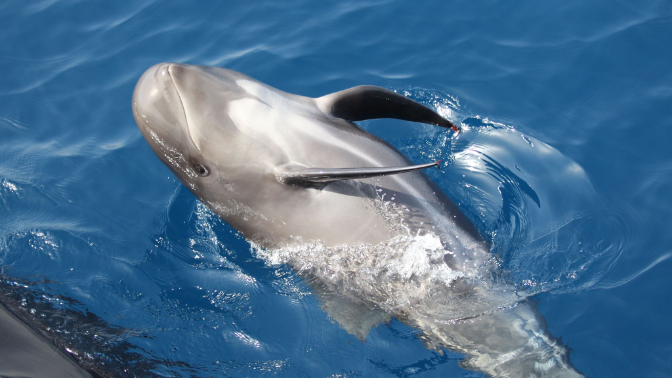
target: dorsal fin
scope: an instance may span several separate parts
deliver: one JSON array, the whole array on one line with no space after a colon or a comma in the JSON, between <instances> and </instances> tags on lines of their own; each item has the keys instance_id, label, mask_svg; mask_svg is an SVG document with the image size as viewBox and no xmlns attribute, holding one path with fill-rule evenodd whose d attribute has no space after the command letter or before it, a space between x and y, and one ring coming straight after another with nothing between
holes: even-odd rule
<instances>
[{"instance_id":1,"label":"dorsal fin","mask_svg":"<svg viewBox=\"0 0 672 378\"><path fill-rule=\"evenodd\" d=\"M455 132L459 132L460 128L425 106L387 89L374 86L359 86L330 94L316 99L317 106L324 112L338 118L342 118L351 121L358 121L370 119L391 118L424 123L450 128Z\"/></svg>"},{"instance_id":2,"label":"dorsal fin","mask_svg":"<svg viewBox=\"0 0 672 378\"><path fill-rule=\"evenodd\" d=\"M378 167L356 168L311 168L296 166L289 166L278 169L276 177L279 181L288 185L319 188L323 187L328 183L334 181L367 178L397 174L420 170L436 166L440 169L440 165L441 159L433 163L409 166L395 167Z\"/></svg>"}]
</instances>

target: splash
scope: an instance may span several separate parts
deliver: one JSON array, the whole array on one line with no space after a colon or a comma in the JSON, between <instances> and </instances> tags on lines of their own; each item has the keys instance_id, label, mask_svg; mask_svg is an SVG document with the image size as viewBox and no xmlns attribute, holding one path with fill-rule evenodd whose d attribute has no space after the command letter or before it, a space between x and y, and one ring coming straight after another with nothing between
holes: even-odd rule
<instances>
[{"instance_id":1,"label":"splash","mask_svg":"<svg viewBox=\"0 0 672 378\"><path fill-rule=\"evenodd\" d=\"M470 112L463 108L458 99L438 91L416 88L396 91L436 110L440 114L461 125L463 132L457 136L432 126L414 128L413 136L384 138L414 161L443 160L447 167L441 171L425 172L447 193L492 245L491 254L497 258L500 268L495 274L512 285L522 298L542 292L569 292L583 290L598 286L605 270L600 268L608 265L614 258L614 252L599 246L603 244L586 238L585 228L602 227L599 216L588 209L595 209L599 199L587 174L578 163L551 146L509 124L477 115L465 115ZM380 133L374 122L364 122L363 129Z\"/></svg>"},{"instance_id":2,"label":"splash","mask_svg":"<svg viewBox=\"0 0 672 378\"><path fill-rule=\"evenodd\" d=\"M288 264L302 277L308 281L323 301L336 298L346 299L356 305L396 316L428 317L440 322L453 322L491 312L522 300L510 286L492 279L497 259L489 259L465 271L452 270L445 260L447 252L438 235L428 234L412 236L398 236L386 242L375 245L363 244L328 247L321 243L304 243L299 240L292 245L276 249L265 249L253 244L253 253L270 265ZM329 308L344 307L339 302L339 306L325 305Z\"/></svg>"}]
</instances>

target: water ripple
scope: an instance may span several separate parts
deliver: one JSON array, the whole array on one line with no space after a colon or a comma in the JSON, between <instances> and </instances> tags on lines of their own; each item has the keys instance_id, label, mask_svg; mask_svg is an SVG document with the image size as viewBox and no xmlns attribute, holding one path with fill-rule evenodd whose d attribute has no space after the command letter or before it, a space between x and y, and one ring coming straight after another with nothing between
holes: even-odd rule
<instances>
[{"instance_id":1,"label":"water ripple","mask_svg":"<svg viewBox=\"0 0 672 378\"><path fill-rule=\"evenodd\" d=\"M391 121L363 122L362 127L387 140L417 163L443 159L446 169L427 173L447 192L492 243L493 253L520 297L546 292L586 295L596 288L607 300L619 301L618 293L642 281L665 275L655 271L672 257L665 227L670 214L668 133L670 89L669 51L663 43L672 37L669 3L664 0L605 3L494 3L487 5L448 2L423 5L386 0L317 3L306 1L239 3L174 3L158 0L136 2L24 1L0 2L0 70L0 259L2 272L24 278L37 273L59 283L53 290L77 300L102 318L67 315L53 328L58 332L106 332L87 361L109 358L122 370L125 356L153 366L155 375L268 375L307 376L420 375L457 367L454 354L443 357L422 349L415 332L380 312L340 313L326 307L338 300L315 291L287 266L267 266L253 255L244 239L197 202L153 155L133 123L129 101L135 81L147 67L166 60L235 68L289 92L317 96L359 84L381 85L426 104L466 129L457 139L438 127ZM655 374L641 366L667 367L660 348L645 348L650 357L629 346L655 342L635 331L638 339L630 344L627 332L608 338L609 351L641 361L639 375ZM592 350L591 337L606 340L583 323L591 303L579 303L564 323L577 329L572 347ZM347 330L363 338L370 326L384 322L362 343L333 323L356 324L348 318L366 319L361 328ZM599 318L609 326L642 316L623 304L618 316ZM107 347L126 342L139 354L116 354ZM114 332L103 326L102 320L130 330ZM666 337L665 326L652 322L651 328ZM597 358L582 364L601 367ZM329 312L349 319L329 318ZM52 313L62 314L62 303Z\"/></svg>"}]
</instances>

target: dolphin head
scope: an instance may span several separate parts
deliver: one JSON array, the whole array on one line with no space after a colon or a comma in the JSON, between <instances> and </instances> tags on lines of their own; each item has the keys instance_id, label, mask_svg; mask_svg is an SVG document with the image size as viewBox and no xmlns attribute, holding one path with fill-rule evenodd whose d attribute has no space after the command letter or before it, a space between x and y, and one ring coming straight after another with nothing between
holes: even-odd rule
<instances>
[{"instance_id":1,"label":"dolphin head","mask_svg":"<svg viewBox=\"0 0 672 378\"><path fill-rule=\"evenodd\" d=\"M226 111L228 102L242 91L227 74L226 70L172 63L162 63L149 68L141 77L135 87L132 104L135 120L143 136L156 154L176 175L188 187L194 192L212 180L212 176L225 173L232 160L236 159L235 143L236 133Z\"/></svg>"},{"instance_id":2,"label":"dolphin head","mask_svg":"<svg viewBox=\"0 0 672 378\"><path fill-rule=\"evenodd\" d=\"M157 156L184 182L194 185L198 178L207 176L210 172L203 162L203 155L191 135L186 111L173 76L175 72L175 64L158 64L147 70L139 80L134 90L132 107L135 120L142 134Z\"/></svg>"}]
</instances>

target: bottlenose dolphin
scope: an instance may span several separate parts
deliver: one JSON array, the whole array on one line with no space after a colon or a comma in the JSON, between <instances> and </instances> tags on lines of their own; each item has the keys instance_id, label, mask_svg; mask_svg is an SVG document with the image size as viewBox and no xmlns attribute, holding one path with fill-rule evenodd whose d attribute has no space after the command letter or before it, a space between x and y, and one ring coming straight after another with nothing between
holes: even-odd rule
<instances>
[{"instance_id":1,"label":"bottlenose dolphin","mask_svg":"<svg viewBox=\"0 0 672 378\"><path fill-rule=\"evenodd\" d=\"M133 113L139 129L152 149L182 183L216 214L242 234L257 250L257 255L273 262L288 263L311 284L328 314L349 332L364 339L370 327L393 316L421 330L426 346L437 349L444 347L466 354L465 367L498 377L538 376L581 377L569 362L567 349L547 332L544 321L531 304L515 296L513 288L484 279L496 270L486 241L453 201L421 171L439 165L440 161L415 165L387 143L357 127L353 122L367 119L392 118L435 125L457 131L461 129L432 110L397 93L379 87L360 86L313 99L286 93L234 71L221 68L168 63L150 67L138 81L133 96Z\"/></svg>"}]
</instances>

